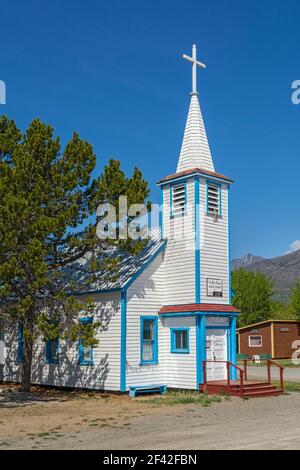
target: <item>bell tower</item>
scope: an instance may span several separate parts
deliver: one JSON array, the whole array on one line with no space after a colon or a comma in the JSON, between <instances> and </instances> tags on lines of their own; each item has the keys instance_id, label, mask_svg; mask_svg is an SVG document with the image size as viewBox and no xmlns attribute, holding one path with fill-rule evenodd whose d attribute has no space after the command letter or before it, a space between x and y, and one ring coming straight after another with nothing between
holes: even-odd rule
<instances>
[{"instance_id":1,"label":"bell tower","mask_svg":"<svg viewBox=\"0 0 300 470\"><path fill-rule=\"evenodd\" d=\"M197 87L197 68L205 69L205 65L197 60L196 44L192 46L192 56L183 55L183 58L192 64L192 89L188 114L176 172L157 182L161 189L162 201L161 227L162 237L168 240L164 258L165 280L165 305L207 304L220 305L231 305L230 241L229 224L229 189L233 181L224 175L216 172L209 145L199 102Z\"/></svg>"}]
</instances>

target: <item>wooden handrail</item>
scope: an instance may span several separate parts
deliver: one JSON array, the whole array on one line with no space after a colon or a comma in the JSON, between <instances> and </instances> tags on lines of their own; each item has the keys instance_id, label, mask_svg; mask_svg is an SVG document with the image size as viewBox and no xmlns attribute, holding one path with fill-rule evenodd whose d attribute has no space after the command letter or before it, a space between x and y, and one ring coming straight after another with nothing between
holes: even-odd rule
<instances>
[{"instance_id":1,"label":"wooden handrail","mask_svg":"<svg viewBox=\"0 0 300 470\"><path fill-rule=\"evenodd\" d=\"M264 361L264 359L262 362L266 362L267 364L268 384L271 384L271 365L273 365L279 368L280 370L280 386L282 390L284 390L283 373L285 367L282 366L275 361L273 360L268 359ZM244 367L245 380L247 380L247 365L249 361L254 362L250 359L243 359Z\"/></svg>"},{"instance_id":2,"label":"wooden handrail","mask_svg":"<svg viewBox=\"0 0 300 470\"><path fill-rule=\"evenodd\" d=\"M268 374L268 381L270 385L271 383L271 367L269 366L273 365L279 368L280 370L280 384L281 390L284 390L283 373L283 372L285 368L276 362L272 360L267 360Z\"/></svg>"},{"instance_id":3,"label":"wooden handrail","mask_svg":"<svg viewBox=\"0 0 300 470\"><path fill-rule=\"evenodd\" d=\"M240 377L240 393L241 397L243 397L244 385L244 370L235 364L229 361L210 360L207 360L203 361L203 391L205 392L207 388L207 363L224 363L226 364L227 372L227 385L230 386L230 367L234 367L235 369L239 371Z\"/></svg>"}]
</instances>

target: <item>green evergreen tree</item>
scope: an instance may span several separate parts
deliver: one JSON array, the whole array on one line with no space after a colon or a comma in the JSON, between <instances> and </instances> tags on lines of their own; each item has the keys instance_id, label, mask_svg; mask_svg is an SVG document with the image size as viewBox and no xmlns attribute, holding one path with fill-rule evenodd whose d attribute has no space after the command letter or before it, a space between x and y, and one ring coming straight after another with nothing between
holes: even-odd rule
<instances>
[{"instance_id":1,"label":"green evergreen tree","mask_svg":"<svg viewBox=\"0 0 300 470\"><path fill-rule=\"evenodd\" d=\"M132 177L127 179L120 167L120 162L111 159L100 178L92 180L91 175L97 161L91 145L75 133L62 151L59 138L53 136L53 129L36 118L30 125L23 135L14 122L6 117L1 117L0 122L0 317L6 324L15 327L22 324L24 334L21 390L28 391L30 386L33 345L39 335L52 339L58 336L67 336L73 339L80 334L85 336L85 341L91 344L95 342L93 329L83 332L76 319L80 310L94 308L90 300L84 304L70 294L70 284L76 293L76 282L74 278L67 287L62 281L65 275L66 268L86 254L90 250L96 248L105 253L105 244L96 237L96 220L91 221L99 204L109 201L116 205L119 195L127 195L131 203L145 201L149 194L148 183L143 179L139 170L135 169ZM113 270L115 275L117 268L117 260L113 259L106 265L106 271ZM133 249L134 244L130 244L121 248Z\"/></svg>"},{"instance_id":2,"label":"green evergreen tree","mask_svg":"<svg viewBox=\"0 0 300 470\"><path fill-rule=\"evenodd\" d=\"M232 273L232 287L234 292L233 305L241 311L241 314L238 319L238 326L243 326L270 318L272 303L273 285L272 281L263 274L258 272L257 273L249 272L243 269L239 269Z\"/></svg>"}]
</instances>

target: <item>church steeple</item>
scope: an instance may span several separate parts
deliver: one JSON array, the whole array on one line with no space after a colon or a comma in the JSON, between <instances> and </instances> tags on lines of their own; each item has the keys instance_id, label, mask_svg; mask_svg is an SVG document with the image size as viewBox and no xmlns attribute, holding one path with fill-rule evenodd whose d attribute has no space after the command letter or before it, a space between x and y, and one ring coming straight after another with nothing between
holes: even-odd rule
<instances>
[{"instance_id":1,"label":"church steeple","mask_svg":"<svg viewBox=\"0 0 300 470\"><path fill-rule=\"evenodd\" d=\"M177 172L188 170L195 168L215 172L214 167L203 120L198 98L196 79L197 66L204 68L206 66L197 60L196 51L196 45L193 45L193 50L192 57L183 54L183 58L193 63L192 74L192 87L191 100L180 155L177 168Z\"/></svg>"}]
</instances>

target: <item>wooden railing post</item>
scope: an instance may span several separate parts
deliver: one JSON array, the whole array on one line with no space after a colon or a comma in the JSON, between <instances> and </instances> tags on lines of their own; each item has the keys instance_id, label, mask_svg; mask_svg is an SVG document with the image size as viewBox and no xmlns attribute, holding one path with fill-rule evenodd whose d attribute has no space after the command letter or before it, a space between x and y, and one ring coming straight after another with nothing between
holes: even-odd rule
<instances>
[{"instance_id":1,"label":"wooden railing post","mask_svg":"<svg viewBox=\"0 0 300 470\"><path fill-rule=\"evenodd\" d=\"M207 390L206 383L207 385L207 380L206 365L206 361L203 361L202 366L203 364L203 392L205 393Z\"/></svg>"},{"instance_id":2,"label":"wooden railing post","mask_svg":"<svg viewBox=\"0 0 300 470\"><path fill-rule=\"evenodd\" d=\"M230 366L229 362L226 362L227 374L227 385L230 386Z\"/></svg>"},{"instance_id":3,"label":"wooden railing post","mask_svg":"<svg viewBox=\"0 0 300 470\"><path fill-rule=\"evenodd\" d=\"M284 388L283 379L283 368L280 368L280 382L281 390L285 389Z\"/></svg>"},{"instance_id":4,"label":"wooden railing post","mask_svg":"<svg viewBox=\"0 0 300 470\"><path fill-rule=\"evenodd\" d=\"M270 360L267 360L267 365L268 379L268 383L271 384L271 371L270 364Z\"/></svg>"},{"instance_id":5,"label":"wooden railing post","mask_svg":"<svg viewBox=\"0 0 300 470\"><path fill-rule=\"evenodd\" d=\"M271 383L271 365L273 365L279 368L280 372L280 386L281 390L284 390L283 374L284 368L285 367L283 367L274 361L273 360L269 360L267 361L268 369L268 381L270 385Z\"/></svg>"},{"instance_id":6,"label":"wooden railing post","mask_svg":"<svg viewBox=\"0 0 300 470\"><path fill-rule=\"evenodd\" d=\"M244 372L242 371L240 371L240 396L243 397L244 391Z\"/></svg>"},{"instance_id":7,"label":"wooden railing post","mask_svg":"<svg viewBox=\"0 0 300 470\"><path fill-rule=\"evenodd\" d=\"M247 379L247 359L243 361L244 363L244 377L246 381Z\"/></svg>"}]
</instances>

